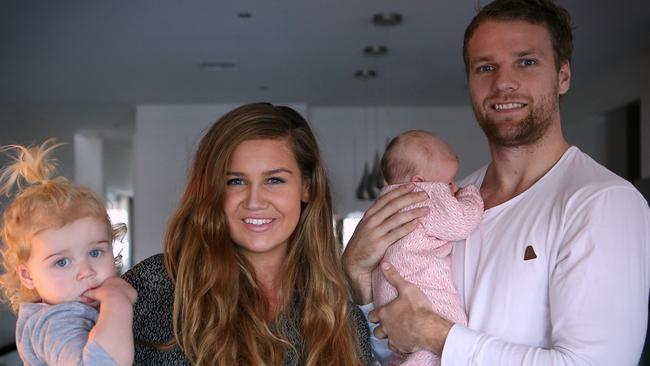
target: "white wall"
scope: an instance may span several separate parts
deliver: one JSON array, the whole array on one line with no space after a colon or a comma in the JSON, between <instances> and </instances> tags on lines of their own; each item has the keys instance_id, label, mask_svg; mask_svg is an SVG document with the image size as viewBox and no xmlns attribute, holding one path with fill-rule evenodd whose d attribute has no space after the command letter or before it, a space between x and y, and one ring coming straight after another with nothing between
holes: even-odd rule
<instances>
[{"instance_id":1,"label":"white wall","mask_svg":"<svg viewBox=\"0 0 650 366\"><path fill-rule=\"evenodd\" d=\"M133 162L134 160L133 145L131 140L126 141L116 140L105 140L103 143L103 164L104 170L103 174L104 178L104 185L107 191L119 192L123 194L132 196L134 191L133 180Z\"/></svg>"},{"instance_id":2,"label":"white wall","mask_svg":"<svg viewBox=\"0 0 650 366\"><path fill-rule=\"evenodd\" d=\"M104 197L105 193L104 186L105 178L104 180L103 139L93 136L88 137L78 133L74 137L74 147L75 151L74 158L74 162L75 182L90 188L100 197Z\"/></svg>"}]
</instances>

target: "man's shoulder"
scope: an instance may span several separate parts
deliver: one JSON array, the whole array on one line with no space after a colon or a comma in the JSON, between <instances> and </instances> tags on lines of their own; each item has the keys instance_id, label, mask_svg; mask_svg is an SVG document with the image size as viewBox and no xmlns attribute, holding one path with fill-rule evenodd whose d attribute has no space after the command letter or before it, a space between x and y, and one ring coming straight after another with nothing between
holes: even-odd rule
<instances>
[{"instance_id":1,"label":"man's shoulder","mask_svg":"<svg viewBox=\"0 0 650 366\"><path fill-rule=\"evenodd\" d=\"M552 169L534 185L534 195L537 199L561 206L565 214L584 212L584 208L590 205L595 205L599 202L607 202L605 206L612 210L632 209L632 207L647 207L646 201L640 193L631 183L612 172L576 147L571 147Z\"/></svg>"},{"instance_id":2,"label":"man's shoulder","mask_svg":"<svg viewBox=\"0 0 650 366\"><path fill-rule=\"evenodd\" d=\"M576 147L572 145L560 159L547 173L527 190L534 191L538 197L543 197L546 201L552 197L566 202L572 200L585 201L598 196L605 192L617 194L642 196L631 183L612 172ZM472 184L480 187L488 165L485 165L462 180L460 185L465 186Z\"/></svg>"},{"instance_id":3,"label":"man's shoulder","mask_svg":"<svg viewBox=\"0 0 650 366\"><path fill-rule=\"evenodd\" d=\"M580 150L576 147L572 147L548 174L553 173L554 181L563 188L569 191L575 191L576 194L591 195L610 190L631 190L636 191L633 185L629 182L611 171ZM553 172L556 168L558 172Z\"/></svg>"}]
</instances>

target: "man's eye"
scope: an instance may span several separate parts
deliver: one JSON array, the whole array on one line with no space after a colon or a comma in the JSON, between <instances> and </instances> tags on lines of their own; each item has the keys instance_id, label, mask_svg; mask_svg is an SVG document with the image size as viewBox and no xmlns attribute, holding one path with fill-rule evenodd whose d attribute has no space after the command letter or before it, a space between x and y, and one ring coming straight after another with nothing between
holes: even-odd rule
<instances>
[{"instance_id":1,"label":"man's eye","mask_svg":"<svg viewBox=\"0 0 650 366\"><path fill-rule=\"evenodd\" d=\"M62 259L58 259L55 263L55 266L61 268L63 268L69 265L71 261L67 258L60 258Z\"/></svg>"},{"instance_id":2,"label":"man's eye","mask_svg":"<svg viewBox=\"0 0 650 366\"><path fill-rule=\"evenodd\" d=\"M103 255L103 251L99 249L94 249L89 252L90 257L97 258L102 256Z\"/></svg>"},{"instance_id":3,"label":"man's eye","mask_svg":"<svg viewBox=\"0 0 650 366\"><path fill-rule=\"evenodd\" d=\"M227 180L227 185L231 186L238 185L242 185L244 184L244 180L240 178L235 178Z\"/></svg>"},{"instance_id":4,"label":"man's eye","mask_svg":"<svg viewBox=\"0 0 650 366\"><path fill-rule=\"evenodd\" d=\"M489 65L482 65L478 67L476 69L478 73L483 73L493 71L495 68L491 65L487 64Z\"/></svg>"},{"instance_id":5,"label":"man's eye","mask_svg":"<svg viewBox=\"0 0 650 366\"><path fill-rule=\"evenodd\" d=\"M531 66L537 64L537 61L534 59L523 59L521 62L522 66Z\"/></svg>"}]
</instances>

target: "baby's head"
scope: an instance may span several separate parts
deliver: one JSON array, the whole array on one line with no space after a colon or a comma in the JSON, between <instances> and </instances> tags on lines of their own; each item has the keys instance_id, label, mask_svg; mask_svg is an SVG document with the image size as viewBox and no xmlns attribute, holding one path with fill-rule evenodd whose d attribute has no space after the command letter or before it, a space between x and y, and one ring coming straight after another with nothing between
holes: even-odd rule
<instances>
[{"instance_id":1,"label":"baby's head","mask_svg":"<svg viewBox=\"0 0 650 366\"><path fill-rule=\"evenodd\" d=\"M455 180L459 164L456 154L447 143L429 132L421 130L412 130L403 133L391 140L385 151L381 161L382 172L388 184L400 184L410 182L421 182L425 181L449 183L453 192L457 191Z\"/></svg>"},{"instance_id":2,"label":"baby's head","mask_svg":"<svg viewBox=\"0 0 650 366\"><path fill-rule=\"evenodd\" d=\"M0 284L14 311L17 311L20 302L42 302L50 304L56 304L68 301L78 301L94 304L92 300L84 296L85 291L100 285L106 278L117 275L112 249L113 239L125 230L124 226L112 227L104 205L90 189L70 183L61 177L49 178L54 171L54 161L49 156L56 147L51 139L39 147L10 146L2 151L15 152L12 164L3 168L0 178L0 191L8 196L16 188L16 196L3 213L2 236L3 245L1 253L5 273L0 276Z\"/></svg>"}]
</instances>

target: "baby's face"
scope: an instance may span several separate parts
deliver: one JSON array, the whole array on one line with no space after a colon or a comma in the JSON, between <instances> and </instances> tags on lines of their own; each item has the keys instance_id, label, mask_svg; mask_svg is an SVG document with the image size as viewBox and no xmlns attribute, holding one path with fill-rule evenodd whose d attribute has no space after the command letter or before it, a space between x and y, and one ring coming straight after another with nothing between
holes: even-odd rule
<instances>
[{"instance_id":1,"label":"baby's face","mask_svg":"<svg viewBox=\"0 0 650 366\"><path fill-rule=\"evenodd\" d=\"M36 290L44 303L52 305L70 301L78 301L91 305L96 306L98 302L85 296L86 291L96 288L108 278L116 275L116 271L111 242L105 223L94 217L84 217L58 229L50 229L40 232L32 239L30 256L27 262L17 268L22 283L25 287Z\"/></svg>"},{"instance_id":2,"label":"baby's face","mask_svg":"<svg viewBox=\"0 0 650 366\"><path fill-rule=\"evenodd\" d=\"M424 165L422 175L425 181L438 182L444 182L449 184L451 191L455 194L458 190L455 180L459 166L458 159L449 157L451 158L443 159L433 164L429 163Z\"/></svg>"}]
</instances>

